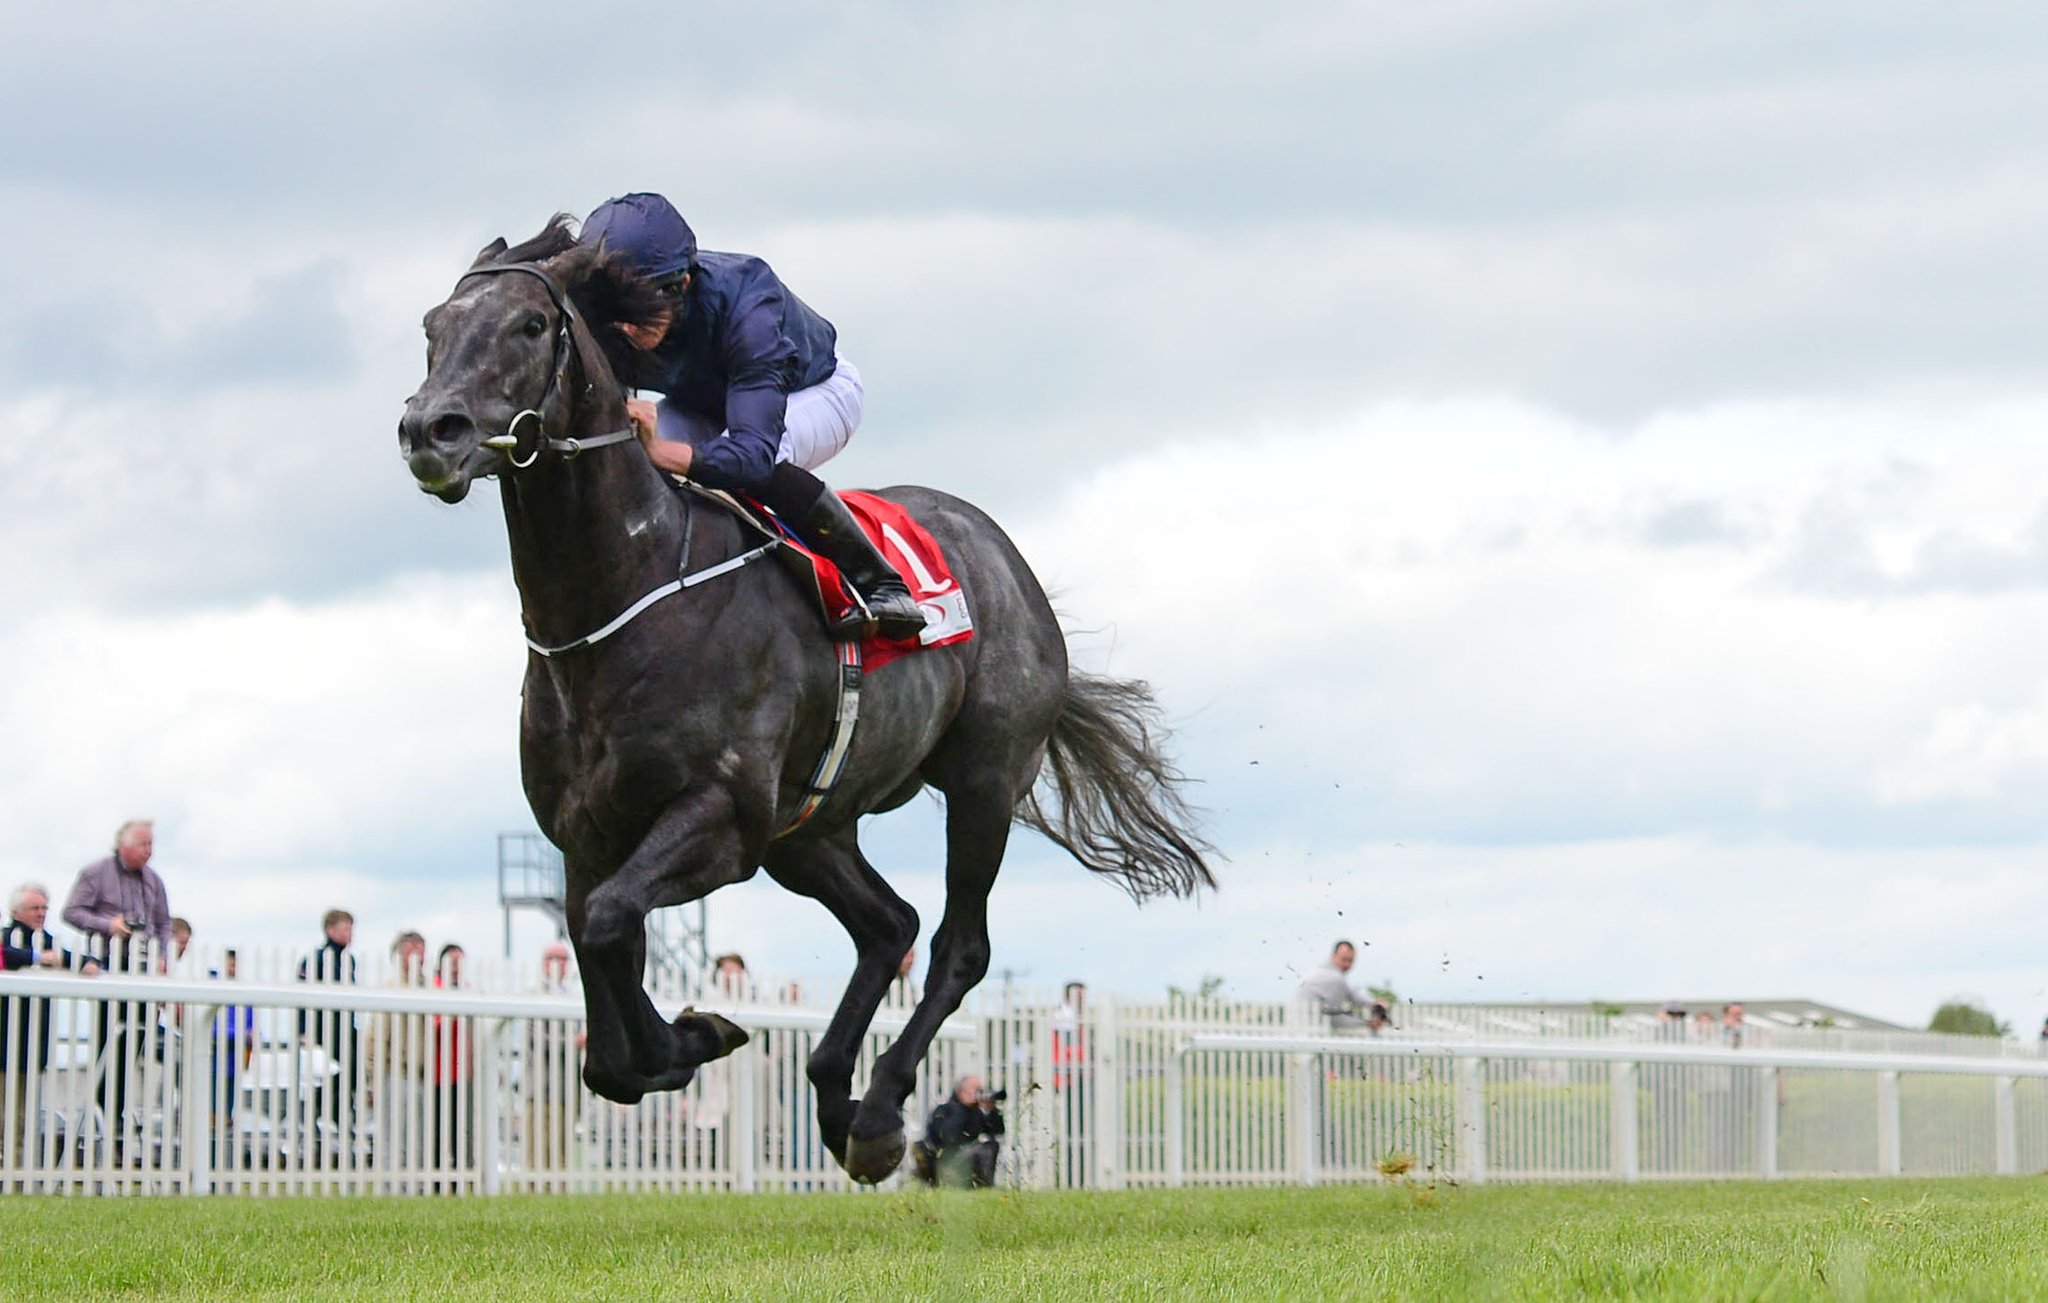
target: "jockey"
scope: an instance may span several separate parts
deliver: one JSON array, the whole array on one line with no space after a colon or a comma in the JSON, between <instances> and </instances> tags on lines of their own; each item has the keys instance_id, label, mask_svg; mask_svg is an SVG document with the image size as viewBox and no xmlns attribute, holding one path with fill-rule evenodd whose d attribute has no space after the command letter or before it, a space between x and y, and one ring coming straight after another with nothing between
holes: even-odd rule
<instances>
[{"instance_id":1,"label":"jockey","mask_svg":"<svg viewBox=\"0 0 2048 1303\"><path fill-rule=\"evenodd\" d=\"M836 329L786 288L767 264L755 256L699 250L693 232L675 208L659 194L635 193L603 203L584 221L579 238L628 255L636 269L668 297L674 308L654 325L621 327L622 338L600 341L621 384L662 394L659 404L629 398L628 412L656 467L713 488L747 494L768 505L810 548L832 561L860 596L883 639L912 638L923 630L926 618L901 578L867 537L836 493L810 472L844 447L864 414L859 371L835 352ZM840 640L862 637L868 624L857 607L830 630Z\"/></svg>"}]
</instances>

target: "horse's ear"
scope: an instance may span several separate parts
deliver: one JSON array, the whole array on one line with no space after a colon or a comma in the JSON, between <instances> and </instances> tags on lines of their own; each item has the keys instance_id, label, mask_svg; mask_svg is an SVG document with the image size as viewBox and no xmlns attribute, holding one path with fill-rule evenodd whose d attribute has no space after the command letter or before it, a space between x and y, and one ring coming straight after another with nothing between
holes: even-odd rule
<instances>
[{"instance_id":1,"label":"horse's ear","mask_svg":"<svg viewBox=\"0 0 2048 1303\"><path fill-rule=\"evenodd\" d=\"M573 292L581 287L603 264L602 242L594 244L577 244L544 261L543 265L565 288Z\"/></svg>"},{"instance_id":2,"label":"horse's ear","mask_svg":"<svg viewBox=\"0 0 2048 1303\"><path fill-rule=\"evenodd\" d=\"M478 254L472 265L472 269L492 262L507 252L509 247L507 242L503 237L499 237L483 248Z\"/></svg>"}]
</instances>

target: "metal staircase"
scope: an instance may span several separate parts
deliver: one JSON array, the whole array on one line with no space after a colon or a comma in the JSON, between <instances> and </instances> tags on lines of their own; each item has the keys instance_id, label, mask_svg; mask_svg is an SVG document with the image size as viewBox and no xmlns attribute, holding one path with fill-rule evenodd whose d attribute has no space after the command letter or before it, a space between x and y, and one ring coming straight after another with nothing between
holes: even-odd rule
<instances>
[{"instance_id":1,"label":"metal staircase","mask_svg":"<svg viewBox=\"0 0 2048 1303\"><path fill-rule=\"evenodd\" d=\"M511 950L511 920L515 909L534 909L548 916L559 935L566 936L565 872L561 853L537 833L501 832L496 839L500 904L504 915L504 948L508 958ZM703 901L653 912L647 919L647 982L657 989L692 997L701 990L708 973L707 911Z\"/></svg>"}]
</instances>

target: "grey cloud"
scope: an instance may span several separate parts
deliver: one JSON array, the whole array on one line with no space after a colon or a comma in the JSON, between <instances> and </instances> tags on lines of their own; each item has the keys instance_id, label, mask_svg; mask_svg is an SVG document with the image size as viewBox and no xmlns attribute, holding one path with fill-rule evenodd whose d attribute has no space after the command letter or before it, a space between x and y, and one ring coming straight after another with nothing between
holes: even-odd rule
<instances>
[{"instance_id":1,"label":"grey cloud","mask_svg":"<svg viewBox=\"0 0 2048 1303\"><path fill-rule=\"evenodd\" d=\"M1733 504L1712 499L1687 499L1664 504L1654 509L1641 523L1640 538L1649 546L1663 548L1679 548L1697 546L1741 546L1753 541L1757 532Z\"/></svg>"},{"instance_id":2,"label":"grey cloud","mask_svg":"<svg viewBox=\"0 0 2048 1303\"><path fill-rule=\"evenodd\" d=\"M540 36L557 11L471 6L361 12L344 25L311 11L253 24L132 7L124 24L53 9L26 18L0 73L0 113L39 125L12 142L4 159L19 174L107 193L188 193L193 175L209 176L216 196L271 211L405 201L445 206L535 180L530 159L547 158L567 190L647 170L692 175L708 209L748 222L796 209L842 216L942 207L1069 215L1110 212L1229 221L1359 215L1460 220L1563 216L1755 193L1760 181L1798 192L1865 179L1879 166L1963 167L2027 138L2010 96L2041 94L2030 77L2048 28L2029 14L1874 18L1866 6L1738 7L1673 22L1668 15L1583 3L1474 7L1418 18L1408 6L1303 5L1255 24L1154 6L939 10L885 5L783 5L770 40L757 10L603 3L585 7L562 42ZM579 57L577 38L629 31L638 49L676 51L650 79L620 79L612 57ZM85 96L72 78L83 65L101 70ZM122 167L91 166L119 141Z\"/></svg>"},{"instance_id":3,"label":"grey cloud","mask_svg":"<svg viewBox=\"0 0 2048 1303\"><path fill-rule=\"evenodd\" d=\"M1860 601L1907 599L1931 595L1986 596L2048 589L2048 498L2021 529L2000 538L1954 526L1915 532L1915 499L1928 478L1925 467L1897 461L1871 475L1826 489L1807 503L1786 535L1781 554L1768 572L1767 581L1809 595ZM1887 561L1879 542L1883 532L1918 534L1901 560Z\"/></svg>"},{"instance_id":4,"label":"grey cloud","mask_svg":"<svg viewBox=\"0 0 2048 1303\"><path fill-rule=\"evenodd\" d=\"M1817 595L1861 600L1910 598L1936 594L1979 596L2048 589L2048 505L2016 539L1995 541L1950 528L1931 533L1916 545L1904 566L1887 567L1880 562L1869 521L1831 506L1818 506L1805 515L1777 576L1794 589Z\"/></svg>"},{"instance_id":5,"label":"grey cloud","mask_svg":"<svg viewBox=\"0 0 2048 1303\"><path fill-rule=\"evenodd\" d=\"M552 11L463 6L271 13L257 26L224 11L32 12L0 53L0 116L33 125L0 141L0 202L41 215L43 251L0 307L0 374L15 391L118 389L145 401L274 381L284 413L311 413L335 451L310 459L221 437L179 442L196 484L277 475L268 508L156 502L233 560L177 563L169 591L341 582L346 569L404 568L449 540L389 498L388 423L416 376L416 319L444 282L399 305L337 302L395 264L460 266L479 242L636 185L670 190L710 245L763 252L834 322L870 382L868 426L830 473L846 483L940 483L1006 514L1110 459L1180 439L1314 425L1379 399L1498 393L1609 423L1730 398L1853 390L1900 377L2032 378L2038 365L2030 307L2048 294L2036 233L2048 215L2028 127L2048 100L2030 76L2045 24L2027 16L1946 15L1938 25L1837 5L1698 13L1683 23L1594 4L1315 6L1219 29L1150 7L943 11L892 5L791 5L765 40L759 11L606 4L577 15L575 39L545 37ZM248 246L298 252L300 267L232 311L178 316L169 255L230 267ZM624 80L594 32L678 51L657 76ZM491 564L500 542L450 547L449 564ZM127 282L151 311L92 311ZM1651 535L1666 541L1706 523L1666 520Z\"/></svg>"},{"instance_id":6,"label":"grey cloud","mask_svg":"<svg viewBox=\"0 0 2048 1303\"><path fill-rule=\"evenodd\" d=\"M132 283L125 289L94 287L86 301L49 295L39 302L19 299L0 314L0 377L25 390L58 387L178 394L252 384L327 385L351 379L361 359L357 330L341 312L336 299L343 269L334 262L324 262L253 280L247 304L222 312L211 299L192 304L170 299L151 305Z\"/></svg>"}]
</instances>

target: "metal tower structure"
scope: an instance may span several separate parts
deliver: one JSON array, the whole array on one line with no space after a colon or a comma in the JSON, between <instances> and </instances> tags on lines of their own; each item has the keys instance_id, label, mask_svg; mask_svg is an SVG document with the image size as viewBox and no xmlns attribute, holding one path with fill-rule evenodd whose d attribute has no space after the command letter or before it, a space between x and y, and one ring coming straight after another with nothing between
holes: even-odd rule
<instances>
[{"instance_id":1,"label":"metal tower structure","mask_svg":"<svg viewBox=\"0 0 2048 1303\"><path fill-rule=\"evenodd\" d=\"M537 833L501 832L496 839L500 904L504 917L504 953L510 958L513 911L532 908L550 918L558 934L566 937L565 872L561 853ZM654 911L647 919L648 980L654 984L695 994L702 989L709 967L706 905L700 900L694 904Z\"/></svg>"}]
</instances>

